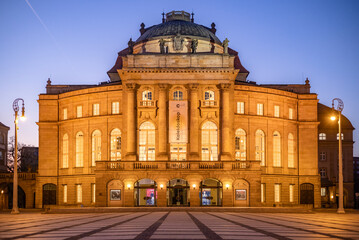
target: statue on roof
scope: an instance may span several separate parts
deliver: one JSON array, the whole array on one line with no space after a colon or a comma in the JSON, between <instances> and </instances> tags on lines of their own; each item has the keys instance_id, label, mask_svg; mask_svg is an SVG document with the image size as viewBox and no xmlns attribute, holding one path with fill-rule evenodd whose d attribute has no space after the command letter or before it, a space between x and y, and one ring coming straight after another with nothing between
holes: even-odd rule
<instances>
[{"instance_id":1,"label":"statue on roof","mask_svg":"<svg viewBox=\"0 0 359 240\"><path fill-rule=\"evenodd\" d=\"M166 53L165 52L165 40L161 38L158 42L159 42L160 52L162 54Z\"/></svg>"},{"instance_id":2,"label":"statue on roof","mask_svg":"<svg viewBox=\"0 0 359 240\"><path fill-rule=\"evenodd\" d=\"M128 43L129 54L133 54L134 41L133 43L132 39L131 37Z\"/></svg>"},{"instance_id":3,"label":"statue on roof","mask_svg":"<svg viewBox=\"0 0 359 240\"><path fill-rule=\"evenodd\" d=\"M191 43L191 45L192 53L196 53L196 52L198 45L198 40L197 39L193 39Z\"/></svg>"},{"instance_id":4,"label":"statue on roof","mask_svg":"<svg viewBox=\"0 0 359 240\"><path fill-rule=\"evenodd\" d=\"M224 50L224 54L228 54L228 44L229 40L227 38L223 41L222 45Z\"/></svg>"}]
</instances>

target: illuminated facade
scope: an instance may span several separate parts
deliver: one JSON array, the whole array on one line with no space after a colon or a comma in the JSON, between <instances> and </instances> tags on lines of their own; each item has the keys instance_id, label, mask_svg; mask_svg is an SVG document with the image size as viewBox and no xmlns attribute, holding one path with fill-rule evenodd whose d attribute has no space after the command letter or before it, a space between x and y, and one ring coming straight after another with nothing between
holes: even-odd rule
<instances>
[{"instance_id":1,"label":"illuminated facade","mask_svg":"<svg viewBox=\"0 0 359 240\"><path fill-rule=\"evenodd\" d=\"M53 85L48 81L46 94L39 94L39 173L37 179L36 203L37 207L49 204L64 206L260 206L297 206L301 204L311 204L315 207L320 207L320 178L318 174L318 148L317 95L310 92L309 80L305 84L291 85L260 85L246 80L249 73L241 64L237 52L229 48L227 38L222 42L217 38L214 24L209 28L196 24L187 12L169 12L160 24L147 28L141 23L141 36L134 42L130 40L126 49L120 52L114 66L108 73L111 81L96 85Z\"/></svg>"}]
</instances>

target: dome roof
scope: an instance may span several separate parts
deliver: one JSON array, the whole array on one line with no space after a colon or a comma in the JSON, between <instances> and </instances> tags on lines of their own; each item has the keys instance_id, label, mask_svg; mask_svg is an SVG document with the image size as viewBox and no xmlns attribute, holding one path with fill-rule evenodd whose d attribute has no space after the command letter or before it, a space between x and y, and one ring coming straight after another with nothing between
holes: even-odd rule
<instances>
[{"instance_id":1,"label":"dome roof","mask_svg":"<svg viewBox=\"0 0 359 240\"><path fill-rule=\"evenodd\" d=\"M152 26L146 29L146 31L136 40L136 44L137 43L157 37L166 36L175 36L178 34L185 36L203 38L214 41L216 43L221 44L221 42L218 38L210 29L206 27L189 21L183 20L172 20L156 25Z\"/></svg>"}]
</instances>

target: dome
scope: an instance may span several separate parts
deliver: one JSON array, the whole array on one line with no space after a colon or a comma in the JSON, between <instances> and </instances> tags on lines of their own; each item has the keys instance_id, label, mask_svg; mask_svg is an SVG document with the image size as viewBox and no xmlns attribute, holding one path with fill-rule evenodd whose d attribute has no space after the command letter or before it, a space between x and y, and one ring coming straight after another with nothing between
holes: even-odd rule
<instances>
[{"instance_id":1,"label":"dome","mask_svg":"<svg viewBox=\"0 0 359 240\"><path fill-rule=\"evenodd\" d=\"M167 17L166 22L164 18L162 24L155 25L145 29L144 33L136 40L136 44L137 43L154 38L165 36L175 36L179 34L183 36L195 37L199 38L208 39L208 41L213 41L218 44L221 44L221 42L216 35L212 32L210 28L191 22L187 16L182 14L189 14L182 11L177 12L173 11L170 16L168 12L166 15ZM176 13L182 13L177 15Z\"/></svg>"}]
</instances>

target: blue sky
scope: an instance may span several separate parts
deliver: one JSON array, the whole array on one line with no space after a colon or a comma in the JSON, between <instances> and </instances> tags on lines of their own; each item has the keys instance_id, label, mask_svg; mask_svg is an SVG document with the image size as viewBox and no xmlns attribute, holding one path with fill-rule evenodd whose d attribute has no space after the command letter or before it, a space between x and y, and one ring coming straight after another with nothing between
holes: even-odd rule
<instances>
[{"instance_id":1,"label":"blue sky","mask_svg":"<svg viewBox=\"0 0 359 240\"><path fill-rule=\"evenodd\" d=\"M183 10L195 13L195 22L209 27L212 22L216 23L218 37L222 40L227 37L230 41L229 46L238 51L243 65L250 71L249 79L261 84L274 83L303 83L307 76L310 80L312 92L318 93L318 97L321 103L330 105L333 98L338 97L344 101L345 106L343 114L347 116L355 127L359 128L359 113L357 104L359 103L359 84L356 71L359 65L359 0L313 0L288 1L284 0L218 1L134 1L104 0L100 1L82 0L27 0L41 19L39 20L25 0L0 0L0 121L11 127L10 137L13 135L13 116L12 103L15 98L22 97L25 101L28 120L20 125L19 137L21 142L38 146L38 129L35 123L38 119L38 106L36 101L39 93L45 93L46 79L51 76L53 84L93 84L108 80L107 72L113 65L117 56L117 52L125 48L130 37L138 39L140 25L143 21L147 27L161 22L161 11ZM355 133L355 155L359 156L359 139L357 129Z\"/></svg>"}]
</instances>

